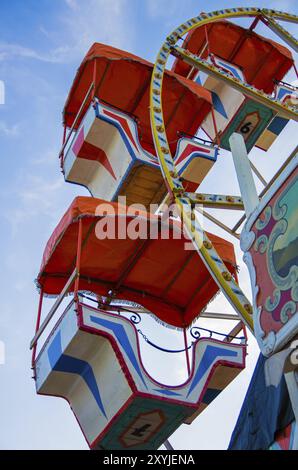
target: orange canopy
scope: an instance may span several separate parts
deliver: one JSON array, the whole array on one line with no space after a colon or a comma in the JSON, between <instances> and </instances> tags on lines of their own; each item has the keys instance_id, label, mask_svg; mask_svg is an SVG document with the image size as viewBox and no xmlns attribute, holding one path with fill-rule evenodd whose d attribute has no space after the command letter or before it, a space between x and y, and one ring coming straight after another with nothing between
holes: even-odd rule
<instances>
[{"instance_id":1,"label":"orange canopy","mask_svg":"<svg viewBox=\"0 0 298 470\"><path fill-rule=\"evenodd\" d=\"M292 66L294 62L291 52L285 47L271 40L261 36L250 30L230 22L222 20L207 25L208 46L211 53L240 67L244 73L248 83L253 85L257 88L269 93L273 91L275 85L273 80L282 80L285 75ZM193 53L200 55L202 58L206 58L208 54L208 47L205 47L206 43L206 30L204 26L191 31L186 37L183 47ZM186 77L190 71L191 67L177 58L171 70Z\"/></svg>"},{"instance_id":2,"label":"orange canopy","mask_svg":"<svg viewBox=\"0 0 298 470\"><path fill-rule=\"evenodd\" d=\"M71 126L95 75L95 96L102 101L136 117L138 124L140 141L144 148L154 153L150 124L149 107L149 89L153 67L152 63L127 52L95 42L91 47L78 70L64 108L64 121L68 127ZM178 131L194 134L210 110L212 102L210 92L195 83L169 71L165 76L163 98L163 102L168 139L171 144L173 153L176 147ZM82 113L82 117L90 103L90 99ZM94 66L96 62L96 72L94 76Z\"/></svg>"},{"instance_id":3,"label":"orange canopy","mask_svg":"<svg viewBox=\"0 0 298 470\"><path fill-rule=\"evenodd\" d=\"M140 212L139 223L145 224L145 236L153 227L158 228L159 236L154 239L130 239L122 235L122 239L99 239L98 234L103 224L116 224L116 234L119 233L117 224L122 223L122 229L131 228L131 224L136 222L135 215L125 215L127 208L116 203L108 203L99 199L87 197L77 197L73 202L54 231L46 246L40 271L37 280L45 294L58 295L62 290L67 280L75 268L77 247L79 218L82 218L82 247L79 289L105 296L111 295L111 291L118 299L126 299L143 305L163 321L174 326L181 327L191 324L217 292L218 288L195 250L185 250L186 239L181 232L181 223L176 221L162 222L160 216L150 214L146 212ZM235 274L235 258L233 245L219 237L209 234L210 239L225 262L231 273ZM169 239L162 239L168 231L170 235ZM97 211L101 206L101 213Z\"/></svg>"}]
</instances>

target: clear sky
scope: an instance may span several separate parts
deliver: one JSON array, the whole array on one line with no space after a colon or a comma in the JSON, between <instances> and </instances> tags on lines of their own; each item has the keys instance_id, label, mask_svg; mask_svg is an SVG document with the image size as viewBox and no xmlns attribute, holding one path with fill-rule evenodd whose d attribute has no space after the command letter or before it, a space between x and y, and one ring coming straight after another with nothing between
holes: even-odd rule
<instances>
[{"instance_id":1,"label":"clear sky","mask_svg":"<svg viewBox=\"0 0 298 470\"><path fill-rule=\"evenodd\" d=\"M75 196L88 194L84 188L65 184L58 165L58 154L62 135L61 116L62 108L76 70L89 46L96 41L106 43L127 50L150 60L154 60L161 43L169 32L182 22L202 11L251 4L241 0L234 1L163 0L0 0L0 80L5 81L6 103L0 106L1 178L0 193L2 210L1 217L1 277L0 340L5 344L5 363L0 366L0 449L86 449L86 443L66 402L60 399L36 396L30 369L29 343L34 331L38 298L34 283L39 267L44 246L58 220ZM242 402L258 353L255 341L251 338L247 368L191 427L184 426L170 439L176 449L226 448ZM294 127L291 123L268 155L257 151L252 152L253 161L269 177L294 146ZM202 185L202 191L210 192L239 193L229 154L218 162L211 175ZM253 4L298 13L297 0L256 0ZM167 368L167 360L162 361L162 366L155 370L156 354L145 348L145 362L151 372L160 374L164 378ZM240 278L245 291L250 294L248 274L241 260L241 253L237 247L238 260L241 267ZM180 341L176 333L163 332L158 326L159 343ZM232 311L223 298L217 298L210 310ZM177 368L172 368L176 375L176 380L183 377L182 358L177 358ZM202 321L201 326L222 327L226 333L232 325ZM153 340L157 327L145 322L146 332Z\"/></svg>"}]
</instances>

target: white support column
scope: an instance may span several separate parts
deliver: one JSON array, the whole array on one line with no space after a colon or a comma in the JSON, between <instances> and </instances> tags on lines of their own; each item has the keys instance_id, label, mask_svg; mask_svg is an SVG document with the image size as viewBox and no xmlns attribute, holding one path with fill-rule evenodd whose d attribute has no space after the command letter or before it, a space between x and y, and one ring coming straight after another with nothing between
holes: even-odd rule
<instances>
[{"instance_id":1,"label":"white support column","mask_svg":"<svg viewBox=\"0 0 298 470\"><path fill-rule=\"evenodd\" d=\"M296 369L296 370L285 373L284 375L286 382L288 390L291 403L295 418L295 429L294 434L293 445L292 450L298 450L298 369Z\"/></svg>"},{"instance_id":2,"label":"white support column","mask_svg":"<svg viewBox=\"0 0 298 470\"><path fill-rule=\"evenodd\" d=\"M247 218L252 213L257 206L259 202L259 200L255 184L252 173L250 162L249 160L245 143L243 136L237 133L233 133L230 138L229 141L233 157L236 172L241 194L243 201Z\"/></svg>"}]
</instances>

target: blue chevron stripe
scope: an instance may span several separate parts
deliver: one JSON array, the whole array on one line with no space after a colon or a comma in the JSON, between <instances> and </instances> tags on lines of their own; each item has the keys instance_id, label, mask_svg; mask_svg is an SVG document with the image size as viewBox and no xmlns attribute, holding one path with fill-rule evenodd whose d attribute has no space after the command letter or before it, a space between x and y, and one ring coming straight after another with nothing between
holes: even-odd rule
<instances>
[{"instance_id":1,"label":"blue chevron stripe","mask_svg":"<svg viewBox=\"0 0 298 470\"><path fill-rule=\"evenodd\" d=\"M195 80L195 82L199 84L200 85L202 85L202 82L200 78L200 75L198 75Z\"/></svg>"},{"instance_id":2,"label":"blue chevron stripe","mask_svg":"<svg viewBox=\"0 0 298 470\"><path fill-rule=\"evenodd\" d=\"M90 316L90 320L95 323L104 327L111 330L115 335L119 343L122 347L126 353L129 359L135 370L141 379L145 387L148 388L146 383L143 377L137 360L132 347L129 339L125 330L123 326L115 322L101 318L96 317L94 316Z\"/></svg>"},{"instance_id":3,"label":"blue chevron stripe","mask_svg":"<svg viewBox=\"0 0 298 470\"><path fill-rule=\"evenodd\" d=\"M53 370L58 372L62 372L76 374L80 376L85 382L96 402L103 415L107 418L105 410L103 405L98 387L92 368L89 363L85 361L68 355L62 354L61 337L61 332L59 331L56 336L53 340L48 349L48 356L50 364Z\"/></svg>"},{"instance_id":4,"label":"blue chevron stripe","mask_svg":"<svg viewBox=\"0 0 298 470\"><path fill-rule=\"evenodd\" d=\"M288 89L284 88L280 88L278 92L278 94L276 98L279 100L283 100L281 99L286 95L291 94L291 91Z\"/></svg>"},{"instance_id":5,"label":"blue chevron stripe","mask_svg":"<svg viewBox=\"0 0 298 470\"><path fill-rule=\"evenodd\" d=\"M215 110L225 118L228 119L228 117L227 115L223 104L217 93L212 91L211 93L212 95L212 100Z\"/></svg>"},{"instance_id":6,"label":"blue chevron stripe","mask_svg":"<svg viewBox=\"0 0 298 470\"><path fill-rule=\"evenodd\" d=\"M241 80L242 80L242 78L239 74L236 68L231 65L227 64L226 62L218 61L218 62L221 67L225 68L231 72L233 76Z\"/></svg>"},{"instance_id":7,"label":"blue chevron stripe","mask_svg":"<svg viewBox=\"0 0 298 470\"><path fill-rule=\"evenodd\" d=\"M221 356L237 357L237 352L228 349L224 350L223 348L214 346L212 345L208 345L205 350L199 366L195 375L191 383L187 396L188 397L193 390L197 385L213 363L215 359Z\"/></svg>"}]
</instances>

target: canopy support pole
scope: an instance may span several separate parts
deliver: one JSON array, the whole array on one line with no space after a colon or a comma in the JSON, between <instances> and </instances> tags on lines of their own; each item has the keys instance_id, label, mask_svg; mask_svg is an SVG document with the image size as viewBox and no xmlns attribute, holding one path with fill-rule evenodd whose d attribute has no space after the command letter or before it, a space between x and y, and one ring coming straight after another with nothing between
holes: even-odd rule
<instances>
[{"instance_id":1,"label":"canopy support pole","mask_svg":"<svg viewBox=\"0 0 298 470\"><path fill-rule=\"evenodd\" d=\"M249 28L250 31L253 31L256 27L260 21L261 20L260 16L257 16L253 21L250 27Z\"/></svg>"},{"instance_id":2,"label":"canopy support pole","mask_svg":"<svg viewBox=\"0 0 298 470\"><path fill-rule=\"evenodd\" d=\"M60 154L59 156L60 160L60 166L63 173L63 169L64 153L64 145L66 140L67 126L65 122L64 123L63 138L62 142L62 146L63 150Z\"/></svg>"},{"instance_id":3,"label":"canopy support pole","mask_svg":"<svg viewBox=\"0 0 298 470\"><path fill-rule=\"evenodd\" d=\"M40 291L39 301L37 318L35 331L35 335L38 332L40 325L42 309L44 293L43 292L43 288L41 288ZM37 343L35 343L32 352L32 359L31 363L33 371L33 378L35 378L35 372L34 368L35 360L36 355Z\"/></svg>"},{"instance_id":4,"label":"canopy support pole","mask_svg":"<svg viewBox=\"0 0 298 470\"><path fill-rule=\"evenodd\" d=\"M134 252L132 256L131 256L123 270L120 274L116 284L111 290L111 295L109 292L109 296L107 299L106 303L110 303L113 298L129 274L131 270L137 262L144 251L152 239L148 238L144 240L141 240L141 242Z\"/></svg>"},{"instance_id":5,"label":"canopy support pole","mask_svg":"<svg viewBox=\"0 0 298 470\"><path fill-rule=\"evenodd\" d=\"M76 304L78 301L78 292L79 288L80 272L81 259L82 243L82 220L80 217L79 222L78 236L77 247L76 268L76 271L77 275L75 280L74 291L74 297Z\"/></svg>"},{"instance_id":6,"label":"canopy support pole","mask_svg":"<svg viewBox=\"0 0 298 470\"><path fill-rule=\"evenodd\" d=\"M188 375L188 379L190 375L190 361L188 348L188 344L187 337L186 329L184 326L183 330L184 342L186 358L187 369Z\"/></svg>"},{"instance_id":7,"label":"canopy support pole","mask_svg":"<svg viewBox=\"0 0 298 470\"><path fill-rule=\"evenodd\" d=\"M65 285L59 296L57 298L54 304L50 310L50 311L36 333L30 344L30 349L32 349L35 345L42 334L48 325L58 308L69 291L71 287L77 276L77 272L75 268L73 272L71 275Z\"/></svg>"},{"instance_id":8,"label":"canopy support pole","mask_svg":"<svg viewBox=\"0 0 298 470\"><path fill-rule=\"evenodd\" d=\"M66 139L66 135L67 127L65 122L64 124L63 135L63 139L62 144L64 145Z\"/></svg>"},{"instance_id":9,"label":"canopy support pole","mask_svg":"<svg viewBox=\"0 0 298 470\"><path fill-rule=\"evenodd\" d=\"M93 71L93 79L92 84L93 82L92 95L91 94L92 101L94 99L95 95L96 80L97 70L97 61L95 58L94 62Z\"/></svg>"},{"instance_id":10,"label":"canopy support pole","mask_svg":"<svg viewBox=\"0 0 298 470\"><path fill-rule=\"evenodd\" d=\"M214 111L213 104L211 108L211 113L212 119L215 135L215 140L217 145L220 146L220 139L217 125L216 121L216 117Z\"/></svg>"},{"instance_id":11,"label":"canopy support pole","mask_svg":"<svg viewBox=\"0 0 298 470\"><path fill-rule=\"evenodd\" d=\"M205 37L207 50L208 56L210 56L210 48L209 39L207 25L205 25L204 28Z\"/></svg>"},{"instance_id":12,"label":"canopy support pole","mask_svg":"<svg viewBox=\"0 0 298 470\"><path fill-rule=\"evenodd\" d=\"M65 140L59 153L59 157L61 160L63 165L63 163L62 156L70 138L74 131L78 121L90 95L91 91L92 91L94 86L93 82L92 82L87 92L78 112L75 118L67 136Z\"/></svg>"}]
</instances>

